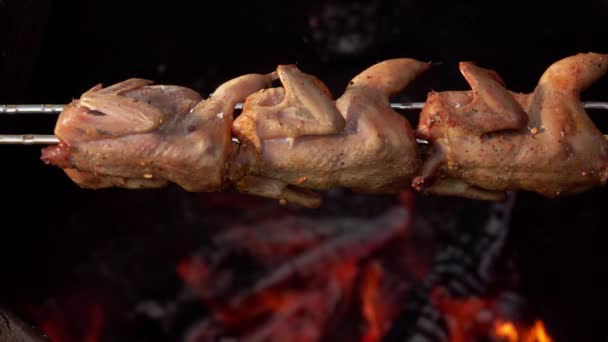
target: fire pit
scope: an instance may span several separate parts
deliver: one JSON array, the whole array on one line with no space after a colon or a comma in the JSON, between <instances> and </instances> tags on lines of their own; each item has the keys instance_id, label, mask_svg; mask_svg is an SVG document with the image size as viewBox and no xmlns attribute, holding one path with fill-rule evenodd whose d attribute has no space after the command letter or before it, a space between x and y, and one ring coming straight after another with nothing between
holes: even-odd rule
<instances>
[{"instance_id":1,"label":"fire pit","mask_svg":"<svg viewBox=\"0 0 608 342\"><path fill-rule=\"evenodd\" d=\"M1 171L6 197L1 254L0 341L106 342L205 341L484 341L497 342L596 341L606 339L600 316L590 313L607 305L600 262L605 256L605 189L597 189L574 197L551 200L527 193L513 193L502 203L424 196L405 189L397 196L364 195L337 189L324 194L323 205L317 209L306 209L233 193L192 194L176 187L137 191L114 189L93 191L78 189L60 171L41 164L39 147L0 147L5 163ZM547 64L570 53L605 50L607 4L571 4L561 8L544 4L504 4L498 13L490 4L426 4L414 1L363 2L329 1L298 2L287 7L281 2L207 5L165 4L160 8L143 1L43 1L0 2L2 21L11 27L3 33L1 103L65 103L95 82L109 83L134 76L152 79L159 83L188 85L206 96L216 85L239 73L272 71L278 63L296 63L324 80L334 93L340 93L345 82L363 67L387 57L411 57L435 62L433 68L395 101L422 101L428 91L465 88L455 63L472 59L499 70L513 90L529 91ZM7 132L51 132L54 118L0 118ZM606 100L607 80L593 86L584 97ZM606 133L607 118L593 118ZM415 126L417 118L414 112L408 118Z\"/></svg>"},{"instance_id":2,"label":"fire pit","mask_svg":"<svg viewBox=\"0 0 608 342\"><path fill-rule=\"evenodd\" d=\"M512 212L516 199L514 195L506 203L490 205L471 201L455 201L433 198L417 198L407 191L398 196L365 196L342 191L331 192L326 197L327 205L318 210L284 207L272 202L232 195L190 195L174 188L167 193L176 212L170 229L141 220L142 229L131 229L119 239L112 238L83 252L83 257L65 272L55 291L40 300L17 300L12 306L20 316L34 323L54 341L98 341L147 340L204 341L236 340L241 341L313 341L335 339L346 341L435 341L542 341L546 330L519 290L516 275L506 249ZM238 210L242 213L236 218L226 214L226 210ZM10 331L15 324L7 324L6 331Z\"/></svg>"}]
</instances>

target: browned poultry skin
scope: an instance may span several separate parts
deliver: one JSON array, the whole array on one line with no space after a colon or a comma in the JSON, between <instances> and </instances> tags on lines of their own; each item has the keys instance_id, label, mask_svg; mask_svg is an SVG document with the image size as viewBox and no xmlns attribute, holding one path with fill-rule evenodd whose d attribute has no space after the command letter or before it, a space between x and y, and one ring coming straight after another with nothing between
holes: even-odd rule
<instances>
[{"instance_id":1,"label":"browned poultry skin","mask_svg":"<svg viewBox=\"0 0 608 342\"><path fill-rule=\"evenodd\" d=\"M242 192L269 197L314 208L320 204L320 196L311 191L341 187L369 193L397 192L408 186L420 163L413 130L406 119L390 108L389 96L406 87L408 83L428 68L429 64L410 59L395 59L382 62L370 67L352 80L343 95L335 103L321 81L310 75L303 73L292 65L279 66L277 72L284 88L271 88L247 97L242 114L235 120L233 132L242 142L234 160L231 177L237 189Z\"/></svg>"},{"instance_id":2,"label":"browned poultry skin","mask_svg":"<svg viewBox=\"0 0 608 342\"><path fill-rule=\"evenodd\" d=\"M235 104L244 100L246 96L269 85L271 81L271 75L250 74L228 81L221 86L206 100L202 101L199 94L188 88L162 85L153 86L149 80L131 79L106 88L96 86L68 105L59 117L55 131L62 143L44 149L42 159L46 162L64 168L68 176L81 187L90 188L124 187L131 188L152 188L165 186L171 181L190 191L214 191L223 187L228 160L232 152L231 129Z\"/></svg>"},{"instance_id":3,"label":"browned poultry skin","mask_svg":"<svg viewBox=\"0 0 608 342\"><path fill-rule=\"evenodd\" d=\"M605 73L608 68L608 55L590 53L571 56L552 64L542 76L534 91L529 94L519 94L507 91L495 73L468 63L460 63L460 70L472 87L472 91L451 91L430 93L421 115L417 133L419 137L429 140L433 145L426 154L426 161L412 184L419 190L442 195L455 195L477 199L501 200L507 190L521 190L532 191L548 197L577 193L605 184L608 174L608 143L589 117L580 101L580 93Z\"/></svg>"}]
</instances>

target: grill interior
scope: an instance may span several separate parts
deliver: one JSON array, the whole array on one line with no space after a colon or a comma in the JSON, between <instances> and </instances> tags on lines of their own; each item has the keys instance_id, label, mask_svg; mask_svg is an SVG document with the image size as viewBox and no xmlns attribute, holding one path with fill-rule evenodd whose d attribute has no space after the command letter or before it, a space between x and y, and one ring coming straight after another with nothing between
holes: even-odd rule
<instances>
[{"instance_id":1,"label":"grill interior","mask_svg":"<svg viewBox=\"0 0 608 342\"><path fill-rule=\"evenodd\" d=\"M224 80L247 72L267 72L279 64L297 63L302 70L319 76L338 95L352 75L383 58L410 57L438 63L394 101L423 101L429 90L465 89L466 84L458 72L456 63L467 59L500 72L511 90L529 92L545 68L556 59L579 52L607 52L608 1L580 1L557 5L552 2L521 3L398 1L302 1L287 5L280 1L200 4L176 1L153 5L145 1L100 1L6 0L0 3L0 103L66 103L96 83L109 84L130 77L142 77L165 83L189 86L205 96ZM39 146L0 146L4 162L0 172L4 193L0 265L0 301L24 321L37 321L27 306L42 308L54 299L71 298L81 305L91 298L112 308L104 310L103 323L82 321L90 332L100 323L99 341L160 341L181 336L194 319L208 314L203 306L185 305L171 322L123 314L147 300L169 301L184 284L176 273L176 265L210 243L211 234L224 226L240 223L262 222L263 217L290 214L314 218L375 217L400 202L399 196L365 196L343 192L329 193L324 207L314 211L280 206L270 201L229 194L190 194L174 187L158 190L133 191L114 189L95 191L77 189L60 170L46 166L39 160ZM608 305L605 293L606 230L605 189L597 189L574 197L551 200L527 193L518 193L510 211L511 219L494 283L513 290L527 303L526 314L542 318L555 341L587 340L595 341L607 338L601 315L594 314ZM452 198L431 198L413 194L412 225L427 228L431 239L458 236L458 232L480 231L486 225L491 204ZM51 133L55 118L42 115L1 119L0 131ZM398 315L387 339L402 340L413 319L406 312ZM595 83L584 95L582 100L608 100L608 77ZM592 115L598 126L608 133L607 117ZM407 115L414 126L418 119L414 112Z\"/></svg>"}]
</instances>

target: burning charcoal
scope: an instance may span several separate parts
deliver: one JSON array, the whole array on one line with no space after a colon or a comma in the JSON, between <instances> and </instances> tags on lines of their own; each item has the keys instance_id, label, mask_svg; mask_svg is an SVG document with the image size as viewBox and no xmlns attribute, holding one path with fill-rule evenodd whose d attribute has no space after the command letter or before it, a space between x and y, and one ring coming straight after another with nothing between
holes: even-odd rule
<instances>
[{"instance_id":1,"label":"burning charcoal","mask_svg":"<svg viewBox=\"0 0 608 342\"><path fill-rule=\"evenodd\" d=\"M434 266L428 278L430 282L437 282L445 285L452 296L475 296L484 295L491 281L496 264L503 250L509 230L510 213L515 202L515 196L511 195L507 202L490 205L490 212L485 224L481 229L474 227L468 232L459 231L441 248L437 252Z\"/></svg>"},{"instance_id":2,"label":"burning charcoal","mask_svg":"<svg viewBox=\"0 0 608 342\"><path fill-rule=\"evenodd\" d=\"M198 323L189 331L186 341L204 341L211 335L236 336L239 341L317 341L322 337L328 340L328 331L339 331L341 319L355 313L355 321L359 321L364 328L353 332L353 341L359 341L358 335L362 334L367 342L378 341L388 328L392 319L400 310L392 304L401 301L408 288L402 280L408 278L401 269L393 275L384 271L401 263L387 262L376 253L381 249L390 255L403 247L404 239L408 232L409 212L404 206L395 206L377 217L368 219L351 217L315 218L294 216L261 222L254 225L238 225L216 235L213 248L197 255L180 265L179 273L188 285L211 307L213 318ZM247 279L243 274L256 274L257 280ZM395 241L395 249L388 245Z\"/></svg>"},{"instance_id":3,"label":"burning charcoal","mask_svg":"<svg viewBox=\"0 0 608 342\"><path fill-rule=\"evenodd\" d=\"M414 290L410 295L404 311L395 320L389 333L384 337L383 341L391 342L396 341L419 342L448 342L450 335L444 318L439 310L430 301L428 290L423 287L421 287Z\"/></svg>"},{"instance_id":4,"label":"burning charcoal","mask_svg":"<svg viewBox=\"0 0 608 342\"><path fill-rule=\"evenodd\" d=\"M82 294L75 294L62 298L58 298L47 302L40 306L28 305L24 309L50 338L54 342L99 342L101 338L106 318L104 307L93 298L88 295Z\"/></svg>"},{"instance_id":5,"label":"burning charcoal","mask_svg":"<svg viewBox=\"0 0 608 342\"><path fill-rule=\"evenodd\" d=\"M232 273L261 275L259 279L251 284L249 281L241 282L246 288L234 292L232 296L236 302L297 277L306 277L317 273L332 265L352 260L358 260L365 257L394 238L406 232L408 224L408 214L404 207L396 207L378 218L371 220L348 218L331 219L289 218L278 221L269 221L261 223L256 227L236 227L221 235L216 240L217 248L203 258L197 257L193 259L198 268L193 271L202 275L196 278L200 284L194 286L208 294L225 292L219 290L219 286L234 289L236 285L223 283L231 283L233 278ZM248 272L239 272L234 267L239 264L246 266ZM212 282L201 287L200 280L203 275ZM182 275L190 279L189 269ZM315 247L302 250L306 245ZM285 234L288 226L291 234ZM288 246L297 246L290 250ZM259 272L266 269L267 273ZM240 252L242 257L237 257Z\"/></svg>"},{"instance_id":6,"label":"burning charcoal","mask_svg":"<svg viewBox=\"0 0 608 342\"><path fill-rule=\"evenodd\" d=\"M431 297L434 303L448 323L451 341L474 341L513 342L552 342L541 321L537 320L533 323L527 324L520 320L516 320L505 315L505 305L514 305L513 296L502 296L496 299L485 299L477 297L460 298L456 299L452 298L440 289L436 288Z\"/></svg>"},{"instance_id":7,"label":"burning charcoal","mask_svg":"<svg viewBox=\"0 0 608 342\"><path fill-rule=\"evenodd\" d=\"M352 267L345 269L337 269L332 274L341 275L337 277L330 277L324 285L315 289L267 292L249 300L243 307L220 309L216 311L213 319L204 320L191 328L184 339L185 342L204 341L216 341L219 337L241 341L317 341L323 333L323 327L352 282L354 274ZM259 324L252 324L252 319L263 318Z\"/></svg>"},{"instance_id":8,"label":"burning charcoal","mask_svg":"<svg viewBox=\"0 0 608 342\"><path fill-rule=\"evenodd\" d=\"M379 341L389 328L391 323L399 310L397 304L400 298L398 288L389 284L385 268L383 268L380 262L373 260L364 269L362 273L361 280L360 298L362 315L366 323L366 330L361 341Z\"/></svg>"},{"instance_id":9,"label":"burning charcoal","mask_svg":"<svg viewBox=\"0 0 608 342\"><path fill-rule=\"evenodd\" d=\"M438 247L430 272L409 299L407 307L402 313L387 336L385 341L456 341L463 336L472 336L470 330L476 326L478 316L487 304L478 298L487 294L487 290L493 278L494 269L503 251L509 229L510 215L515 199L513 194L506 202L492 204L484 225L473 225L467 230L451 231L443 244ZM475 215L465 216L474 219L482 217L478 211L474 211ZM448 312L454 307L463 308L463 312ZM455 299L459 305L452 305ZM457 316L456 320L449 313Z\"/></svg>"}]
</instances>

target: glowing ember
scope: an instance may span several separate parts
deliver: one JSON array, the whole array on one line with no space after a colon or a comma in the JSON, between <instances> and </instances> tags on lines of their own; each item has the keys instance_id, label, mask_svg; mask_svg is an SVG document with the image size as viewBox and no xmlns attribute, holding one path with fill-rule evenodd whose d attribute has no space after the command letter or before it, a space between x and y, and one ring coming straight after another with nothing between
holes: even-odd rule
<instances>
[{"instance_id":1,"label":"glowing ember","mask_svg":"<svg viewBox=\"0 0 608 342\"><path fill-rule=\"evenodd\" d=\"M364 342L368 342L379 341L382 335L382 324L384 320L381 302L379 297L383 294L380 293L380 285L382 274L382 267L377 263L373 263L368 266L366 271L363 276L361 293L362 313L366 320L368 325L367 333L362 340Z\"/></svg>"},{"instance_id":2,"label":"glowing ember","mask_svg":"<svg viewBox=\"0 0 608 342\"><path fill-rule=\"evenodd\" d=\"M362 275L360 293L361 309L361 313L367 324L367 326L361 339L362 342L375 342L380 341L385 334L398 311L393 297L387 295L387 285L385 269L378 261L371 261L365 268Z\"/></svg>"},{"instance_id":3,"label":"glowing ember","mask_svg":"<svg viewBox=\"0 0 608 342\"><path fill-rule=\"evenodd\" d=\"M74 295L70 297L48 303L41 307L29 306L24 308L33 320L37 322L41 330L54 342L97 342L101 340L102 331L104 326L105 316L104 308L98 303L85 296L79 295Z\"/></svg>"},{"instance_id":4,"label":"glowing ember","mask_svg":"<svg viewBox=\"0 0 608 342\"><path fill-rule=\"evenodd\" d=\"M402 297L409 285L402 279L415 278L409 275L408 264L393 262L403 259L403 243L408 242L409 213L405 207L398 205L375 218L345 218L322 217L315 219L293 216L262 221L249 226L235 226L218 233L213 239L214 246L179 263L176 271L186 286L200 298L211 311L210 317L197 322L189 331L185 341L217 340L223 338L251 341L310 341L337 338L351 342L376 342L382 339L398 312Z\"/></svg>"},{"instance_id":5,"label":"glowing ember","mask_svg":"<svg viewBox=\"0 0 608 342\"><path fill-rule=\"evenodd\" d=\"M502 338L510 342L519 342L519 335L515 326L512 322L496 322L495 335L500 338Z\"/></svg>"},{"instance_id":6,"label":"glowing ember","mask_svg":"<svg viewBox=\"0 0 608 342\"><path fill-rule=\"evenodd\" d=\"M436 307L440 310L446 320L451 338L450 342L463 342L489 338L493 341L500 342L554 342L549 336L542 321L538 320L531 327L506 319L499 309L496 300L475 297L463 298L453 298L448 295L445 289L437 286L432 293L431 298Z\"/></svg>"},{"instance_id":7,"label":"glowing ember","mask_svg":"<svg viewBox=\"0 0 608 342\"><path fill-rule=\"evenodd\" d=\"M438 287L431 292L431 300L444 316L446 320L451 338L451 342L460 342L473 341L475 336L483 335L483 330L482 314L490 304L488 302L476 297L460 299L454 299L449 296L444 288Z\"/></svg>"}]
</instances>

